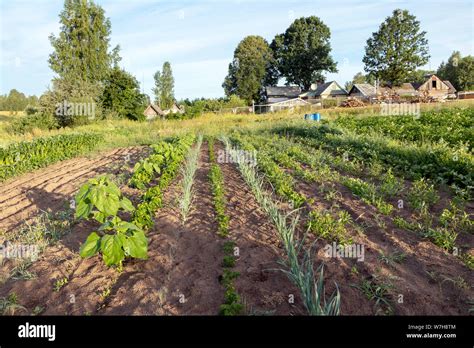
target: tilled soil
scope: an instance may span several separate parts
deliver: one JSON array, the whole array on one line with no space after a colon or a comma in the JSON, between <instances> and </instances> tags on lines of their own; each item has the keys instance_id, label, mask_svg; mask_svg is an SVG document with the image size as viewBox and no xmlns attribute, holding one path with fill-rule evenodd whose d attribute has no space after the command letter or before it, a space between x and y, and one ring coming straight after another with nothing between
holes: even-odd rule
<instances>
[{"instance_id":1,"label":"tilled soil","mask_svg":"<svg viewBox=\"0 0 474 348\"><path fill-rule=\"evenodd\" d=\"M87 180L100 174L114 172L112 167L127 163L131 164L135 163L140 155L146 151L144 147L118 148L92 158L80 157L60 162L47 167L0 184L0 231L10 231L29 220L41 211L56 211L63 208L73 197L74 192ZM117 167L115 172L120 173Z\"/></svg>"},{"instance_id":2,"label":"tilled soil","mask_svg":"<svg viewBox=\"0 0 474 348\"><path fill-rule=\"evenodd\" d=\"M231 239L235 241L238 252L238 256L235 269L240 275L235 282L237 292L241 295L249 313L260 314L291 315L296 314L304 314L304 309L299 292L282 271L284 267L279 263L284 257L284 252L281 247L276 229L264 212L260 208L253 195L233 163L225 163L220 165L223 173L227 204L227 212L230 218L229 225L229 234ZM216 144L216 151L223 151L222 146Z\"/></svg>"}]
</instances>

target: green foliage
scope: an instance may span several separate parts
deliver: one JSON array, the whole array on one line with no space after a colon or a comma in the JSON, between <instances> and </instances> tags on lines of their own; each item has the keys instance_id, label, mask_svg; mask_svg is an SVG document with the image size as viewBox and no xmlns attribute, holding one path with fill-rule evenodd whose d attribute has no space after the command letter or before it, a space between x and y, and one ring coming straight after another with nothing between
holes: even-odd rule
<instances>
[{"instance_id":1,"label":"green foliage","mask_svg":"<svg viewBox=\"0 0 474 348\"><path fill-rule=\"evenodd\" d=\"M373 33L371 38L368 39L363 60L365 71L393 85L401 84L417 67L425 65L428 61L429 57L428 50L428 41L425 37L427 32L420 31L420 22L406 10L396 9L380 26L378 31Z\"/></svg>"},{"instance_id":2,"label":"green foliage","mask_svg":"<svg viewBox=\"0 0 474 348\"><path fill-rule=\"evenodd\" d=\"M98 5L91 1L65 0L63 9L59 16L60 20L60 33L58 37L51 35L50 40L54 50L49 59L49 63L52 70L59 75L61 79L69 81L79 80L91 82L102 81L106 78L109 68L119 60L117 47L109 52L111 29L111 24L109 19L105 17L104 10Z\"/></svg>"},{"instance_id":3,"label":"green foliage","mask_svg":"<svg viewBox=\"0 0 474 348\"><path fill-rule=\"evenodd\" d=\"M140 93L140 87L136 78L124 70L118 67L114 67L107 76L105 80L104 90L101 98L102 106L107 110L109 110L115 113L121 118L126 118L140 121L145 119L143 112L147 103L147 99L145 95Z\"/></svg>"},{"instance_id":4,"label":"green foliage","mask_svg":"<svg viewBox=\"0 0 474 348\"><path fill-rule=\"evenodd\" d=\"M247 106L247 102L235 95L231 95L230 97L214 99L207 98L203 98L192 100L187 99L180 101L180 104L184 105L185 113L182 115L177 114L177 117L184 119L188 119L193 118L199 116L204 113L213 112L218 112L222 109L228 109L228 111L232 111L230 109L238 107L243 107Z\"/></svg>"},{"instance_id":5,"label":"green foliage","mask_svg":"<svg viewBox=\"0 0 474 348\"><path fill-rule=\"evenodd\" d=\"M95 147L103 138L95 134L83 133L79 134L59 135L51 137L38 138L30 142L21 142L13 144L5 148L0 148L0 181L39 168L46 166L59 161L71 158L88 151Z\"/></svg>"},{"instance_id":6,"label":"green foliage","mask_svg":"<svg viewBox=\"0 0 474 348\"><path fill-rule=\"evenodd\" d=\"M233 283L236 278L240 275L238 272L234 272L225 268L221 281L225 289L224 300L224 304L220 305L219 315L230 316L239 315L243 314L244 307L241 301L240 297L236 291Z\"/></svg>"},{"instance_id":7,"label":"green foliage","mask_svg":"<svg viewBox=\"0 0 474 348\"><path fill-rule=\"evenodd\" d=\"M392 168L390 168L382 175L380 187L379 186L378 190L383 197L392 198L397 194L403 189L403 181L395 176L392 172Z\"/></svg>"},{"instance_id":8,"label":"green foliage","mask_svg":"<svg viewBox=\"0 0 474 348\"><path fill-rule=\"evenodd\" d=\"M375 302L376 314L383 314L388 315L393 314L392 299L390 292L391 289L393 289L393 285L391 284L379 281L375 277L371 279L364 279L361 284L355 287L359 289L368 299Z\"/></svg>"},{"instance_id":9,"label":"green foliage","mask_svg":"<svg viewBox=\"0 0 474 348\"><path fill-rule=\"evenodd\" d=\"M335 124L343 128L357 132L359 134L371 134L376 133L396 139L406 141L414 142L418 144L425 142L443 142L456 147L466 146L472 150L474 135L474 112L473 108L450 108L445 109L422 112L420 116L407 116L359 117L348 116L336 118Z\"/></svg>"},{"instance_id":10,"label":"green foliage","mask_svg":"<svg viewBox=\"0 0 474 348\"><path fill-rule=\"evenodd\" d=\"M276 36L271 44L277 63L277 69L281 77L285 78L287 82L297 84L305 90L308 90L312 83L319 81L324 81L323 72L337 73L336 64L330 55L331 48L330 43L330 30L317 16L297 18L284 33Z\"/></svg>"},{"instance_id":11,"label":"green foliage","mask_svg":"<svg viewBox=\"0 0 474 348\"><path fill-rule=\"evenodd\" d=\"M52 82L53 87L42 95L39 101L40 107L43 113L54 116L57 120L58 126L62 127L77 126L88 124L93 119L101 119L103 115L100 98L103 90L103 83L98 81L87 81L76 79L55 78Z\"/></svg>"},{"instance_id":12,"label":"green foliage","mask_svg":"<svg viewBox=\"0 0 474 348\"><path fill-rule=\"evenodd\" d=\"M154 225L153 216L156 210L162 206L162 201L163 189L169 185L178 172L180 164L182 163L189 148L195 139L195 135L190 135L175 139L171 143L161 142L152 146L154 153L147 159L151 166L147 169L142 166L135 167L139 170L139 174L133 176L131 182L137 187L144 189L151 181L156 174L161 174L157 185L149 188L143 195L143 202L138 205L136 210L133 215L133 223L143 229L149 229Z\"/></svg>"},{"instance_id":13,"label":"green foliage","mask_svg":"<svg viewBox=\"0 0 474 348\"><path fill-rule=\"evenodd\" d=\"M15 89L11 89L8 95L0 95L0 111L9 111L15 114L19 111L26 110L28 115L28 110L34 110L38 103L38 98L34 95L28 97L24 94Z\"/></svg>"},{"instance_id":14,"label":"green foliage","mask_svg":"<svg viewBox=\"0 0 474 348\"><path fill-rule=\"evenodd\" d=\"M155 102L162 110L168 109L172 106L175 100L174 97L174 79L172 73L171 65L169 62L165 62L162 67L162 71L157 71L154 76L155 84L153 91L155 95Z\"/></svg>"},{"instance_id":15,"label":"green foliage","mask_svg":"<svg viewBox=\"0 0 474 348\"><path fill-rule=\"evenodd\" d=\"M109 178L102 176L102 177L91 179L81 187L75 198L76 202L76 218L81 219L89 219L92 217L102 224L98 230L101 236L96 232L92 232L81 247L80 252L81 257L86 258L93 256L101 251L105 264L108 266L115 265L120 267L124 258L129 256L135 258L146 259L148 242L143 230L132 223L121 220L118 216L119 209L130 213L135 210L130 200L123 196L120 190ZM114 234L108 234L111 230Z\"/></svg>"},{"instance_id":16,"label":"green foliage","mask_svg":"<svg viewBox=\"0 0 474 348\"><path fill-rule=\"evenodd\" d=\"M68 284L68 278L66 277L62 278L61 278L55 281L53 288L55 292L57 292L63 287Z\"/></svg>"},{"instance_id":17,"label":"green foliage","mask_svg":"<svg viewBox=\"0 0 474 348\"><path fill-rule=\"evenodd\" d=\"M277 84L277 79L271 77L271 70L275 63L272 52L266 40L259 36L246 36L238 45L234 52L234 57L233 61L229 66L228 74L224 80L223 87L227 96L236 95L245 100L249 105L254 101L260 101L262 97L262 91L264 86Z\"/></svg>"},{"instance_id":18,"label":"green foliage","mask_svg":"<svg viewBox=\"0 0 474 348\"><path fill-rule=\"evenodd\" d=\"M93 218L101 223L105 223L107 218L111 216L116 216L119 210L130 212L134 210L134 208L130 200L122 195L120 190L107 176L101 176L101 177L90 179L86 184L82 185L75 197L76 207L76 212L75 217L78 219L88 219L92 216Z\"/></svg>"},{"instance_id":19,"label":"green foliage","mask_svg":"<svg viewBox=\"0 0 474 348\"><path fill-rule=\"evenodd\" d=\"M59 126L56 118L51 114L47 114L42 112L38 112L33 114L21 117L13 120L9 126L8 130L15 134L23 134L31 132L35 129L48 130L56 129Z\"/></svg>"},{"instance_id":20,"label":"green foliage","mask_svg":"<svg viewBox=\"0 0 474 348\"><path fill-rule=\"evenodd\" d=\"M421 210L427 209L438 201L439 197L435 190L434 185L430 184L423 178L414 182L408 194L408 200L410 204L414 209Z\"/></svg>"},{"instance_id":21,"label":"green foliage","mask_svg":"<svg viewBox=\"0 0 474 348\"><path fill-rule=\"evenodd\" d=\"M468 56L462 57L459 51L454 51L451 55L446 63L442 62L437 71L437 75L443 80L447 80L451 82L454 87L459 91L466 91L474 89L474 57L470 55Z\"/></svg>"},{"instance_id":22,"label":"green foliage","mask_svg":"<svg viewBox=\"0 0 474 348\"><path fill-rule=\"evenodd\" d=\"M434 144L418 145L406 142L402 142L375 135L356 134L348 131L343 132L335 127L326 125L316 126L294 126L276 127L272 132L295 136L298 142L303 141L315 147L319 147L340 154L347 154L356 159L368 164L374 161L380 162L392 168L397 175L409 179L418 179L422 177L436 181L455 185L461 189L471 190L474 185L474 161L473 156L463 149L454 149L444 144Z\"/></svg>"},{"instance_id":23,"label":"green foliage","mask_svg":"<svg viewBox=\"0 0 474 348\"><path fill-rule=\"evenodd\" d=\"M328 241L334 241L340 244L345 245L351 244L352 240L348 233L346 227L352 220L349 214L345 211L341 211L337 214L337 218L333 217L333 214L329 211L324 211L314 210L309 213L308 217L307 226L309 230Z\"/></svg>"},{"instance_id":24,"label":"green foliage","mask_svg":"<svg viewBox=\"0 0 474 348\"><path fill-rule=\"evenodd\" d=\"M363 201L376 207L381 213L386 215L390 214L393 209L392 205L384 201L383 199L377 192L375 185L371 183L368 183L358 178L345 177L342 180L343 185L347 187L354 194L360 197Z\"/></svg>"},{"instance_id":25,"label":"green foliage","mask_svg":"<svg viewBox=\"0 0 474 348\"><path fill-rule=\"evenodd\" d=\"M444 249L449 252L452 252L455 246L455 242L457 238L458 234L454 231L444 228L435 229L431 228L426 229L421 231L422 236L429 239L436 245Z\"/></svg>"},{"instance_id":26,"label":"green foliage","mask_svg":"<svg viewBox=\"0 0 474 348\"><path fill-rule=\"evenodd\" d=\"M225 209L225 195L223 177L222 173L219 166L215 162L211 166L209 173L209 178L211 185L213 196L214 203L214 207L218 224L218 234L222 237L228 236L229 218L226 214Z\"/></svg>"}]
</instances>

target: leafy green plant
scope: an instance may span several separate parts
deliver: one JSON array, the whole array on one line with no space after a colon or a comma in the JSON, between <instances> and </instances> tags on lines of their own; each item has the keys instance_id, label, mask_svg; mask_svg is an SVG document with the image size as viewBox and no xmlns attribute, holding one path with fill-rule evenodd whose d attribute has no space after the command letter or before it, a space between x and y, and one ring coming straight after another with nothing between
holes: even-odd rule
<instances>
[{"instance_id":1,"label":"leafy green plant","mask_svg":"<svg viewBox=\"0 0 474 348\"><path fill-rule=\"evenodd\" d=\"M423 178L413 182L413 185L408 193L408 200L411 206L415 209L420 210L427 209L439 200L439 197L434 188L434 184L430 184Z\"/></svg>"},{"instance_id":2,"label":"leafy green plant","mask_svg":"<svg viewBox=\"0 0 474 348\"><path fill-rule=\"evenodd\" d=\"M308 229L323 238L329 241L335 241L343 245L352 243L352 241L345 226L350 223L351 219L350 215L345 211L339 211L336 219L330 211L317 210L313 210L309 213L307 225Z\"/></svg>"},{"instance_id":3,"label":"leafy green plant","mask_svg":"<svg viewBox=\"0 0 474 348\"><path fill-rule=\"evenodd\" d=\"M94 219L102 223L104 223L109 216L116 216L120 209L130 212L134 210L133 205L130 200L122 195L120 189L106 176L103 176L91 179L81 187L75 197L76 207L75 217L78 219L89 219L92 215Z\"/></svg>"},{"instance_id":4,"label":"leafy green plant","mask_svg":"<svg viewBox=\"0 0 474 348\"><path fill-rule=\"evenodd\" d=\"M62 278L61 278L55 281L53 288L55 292L57 292L63 287L67 284L68 284L68 278L66 277Z\"/></svg>"},{"instance_id":5,"label":"leafy green plant","mask_svg":"<svg viewBox=\"0 0 474 348\"><path fill-rule=\"evenodd\" d=\"M382 214L386 215L390 214L393 209L392 205L384 201L382 197L377 194L376 188L374 184L365 182L358 178L345 177L341 182L354 194L360 197L363 201L376 207Z\"/></svg>"},{"instance_id":6,"label":"leafy green plant","mask_svg":"<svg viewBox=\"0 0 474 348\"><path fill-rule=\"evenodd\" d=\"M135 210L130 200L123 196L117 186L107 177L103 176L89 180L86 184L82 186L76 196L76 217L86 219L93 218L102 224L97 231L102 234L100 235L96 232L92 232L85 241L80 250L81 257L88 258L101 251L106 266L114 265L121 266L123 259L128 256L135 258L145 259L147 256L147 249L148 241L142 229L132 223L121 220L117 215L120 210L131 212ZM112 234L106 233L111 231L116 233Z\"/></svg>"},{"instance_id":7,"label":"leafy green plant","mask_svg":"<svg viewBox=\"0 0 474 348\"><path fill-rule=\"evenodd\" d=\"M392 173L392 169L390 167L385 174L382 175L381 185L379 187L379 191L382 196L385 197L390 198L388 197L393 197L400 192L403 188L403 184L402 180L398 178Z\"/></svg>"}]
</instances>

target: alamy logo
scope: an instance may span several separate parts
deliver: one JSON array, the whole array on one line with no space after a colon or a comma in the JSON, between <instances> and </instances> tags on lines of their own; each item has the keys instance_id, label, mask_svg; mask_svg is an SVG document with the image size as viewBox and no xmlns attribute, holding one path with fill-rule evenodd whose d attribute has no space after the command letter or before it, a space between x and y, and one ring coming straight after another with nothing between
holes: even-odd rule
<instances>
[{"instance_id":1,"label":"alamy logo","mask_svg":"<svg viewBox=\"0 0 474 348\"><path fill-rule=\"evenodd\" d=\"M96 104L93 102L81 102L83 103L63 101L64 102L56 104L56 108L55 112L56 116L68 116L72 117L77 116L86 116L90 119L95 119L95 112Z\"/></svg>"},{"instance_id":2,"label":"alamy logo","mask_svg":"<svg viewBox=\"0 0 474 348\"><path fill-rule=\"evenodd\" d=\"M401 116L405 115L420 116L420 103L381 103L381 115L386 116Z\"/></svg>"},{"instance_id":3,"label":"alamy logo","mask_svg":"<svg viewBox=\"0 0 474 348\"><path fill-rule=\"evenodd\" d=\"M363 262L365 258L365 254L364 245L359 244L345 245L337 245L334 241L333 244L327 244L324 248L325 256L331 258L352 258L357 259L358 262Z\"/></svg>"},{"instance_id":4,"label":"alamy logo","mask_svg":"<svg viewBox=\"0 0 474 348\"><path fill-rule=\"evenodd\" d=\"M25 322L27 324L18 326L18 337L23 338L46 338L50 341L55 341L55 325L41 325L29 324L29 322Z\"/></svg>"}]
</instances>

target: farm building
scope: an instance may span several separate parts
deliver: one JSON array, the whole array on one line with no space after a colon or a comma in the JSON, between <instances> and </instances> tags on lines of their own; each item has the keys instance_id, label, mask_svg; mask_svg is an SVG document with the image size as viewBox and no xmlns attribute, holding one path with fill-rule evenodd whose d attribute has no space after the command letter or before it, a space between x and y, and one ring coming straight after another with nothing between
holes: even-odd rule
<instances>
[{"instance_id":1,"label":"farm building","mask_svg":"<svg viewBox=\"0 0 474 348\"><path fill-rule=\"evenodd\" d=\"M362 83L360 84L354 84L350 90L348 94L349 97L352 97L357 98L363 100L369 101L377 97L376 89L373 85L366 83Z\"/></svg>"},{"instance_id":2,"label":"farm building","mask_svg":"<svg viewBox=\"0 0 474 348\"><path fill-rule=\"evenodd\" d=\"M415 87L416 87L416 85L411 83L403 83L399 86L392 86L391 91L399 96L404 97L410 97L417 96L419 93Z\"/></svg>"},{"instance_id":3,"label":"farm building","mask_svg":"<svg viewBox=\"0 0 474 348\"><path fill-rule=\"evenodd\" d=\"M271 104L289 100L296 98L301 94L301 90L299 86L269 86L265 88L265 95L267 104Z\"/></svg>"},{"instance_id":4,"label":"farm building","mask_svg":"<svg viewBox=\"0 0 474 348\"><path fill-rule=\"evenodd\" d=\"M184 106L178 106L175 102L171 108L166 110L162 110L160 107L154 104L151 104L145 109L144 114L145 115L147 120L151 120L157 118L157 117L164 118L166 115L179 113L181 114L185 112L184 110Z\"/></svg>"},{"instance_id":5,"label":"farm building","mask_svg":"<svg viewBox=\"0 0 474 348\"><path fill-rule=\"evenodd\" d=\"M427 78L425 82L421 84L413 84L416 90L420 93L425 92L431 97L438 99L443 99L447 98L450 94L454 94L456 90L449 81L442 81L440 78L433 74L434 75L426 75Z\"/></svg>"},{"instance_id":6,"label":"farm building","mask_svg":"<svg viewBox=\"0 0 474 348\"><path fill-rule=\"evenodd\" d=\"M179 106L175 103L174 103L171 108L163 111L164 115L173 114L179 113L182 114L186 111L184 111L184 106Z\"/></svg>"},{"instance_id":7,"label":"farm building","mask_svg":"<svg viewBox=\"0 0 474 348\"><path fill-rule=\"evenodd\" d=\"M343 88L335 81L324 83L314 86L313 89L299 95L299 97L305 100L325 99L330 98L347 97L347 91Z\"/></svg>"},{"instance_id":8,"label":"farm building","mask_svg":"<svg viewBox=\"0 0 474 348\"><path fill-rule=\"evenodd\" d=\"M162 117L165 115L161 108L156 105L152 104L151 104L145 109L144 114L145 115L147 120L151 120L156 118L158 117Z\"/></svg>"}]
</instances>

